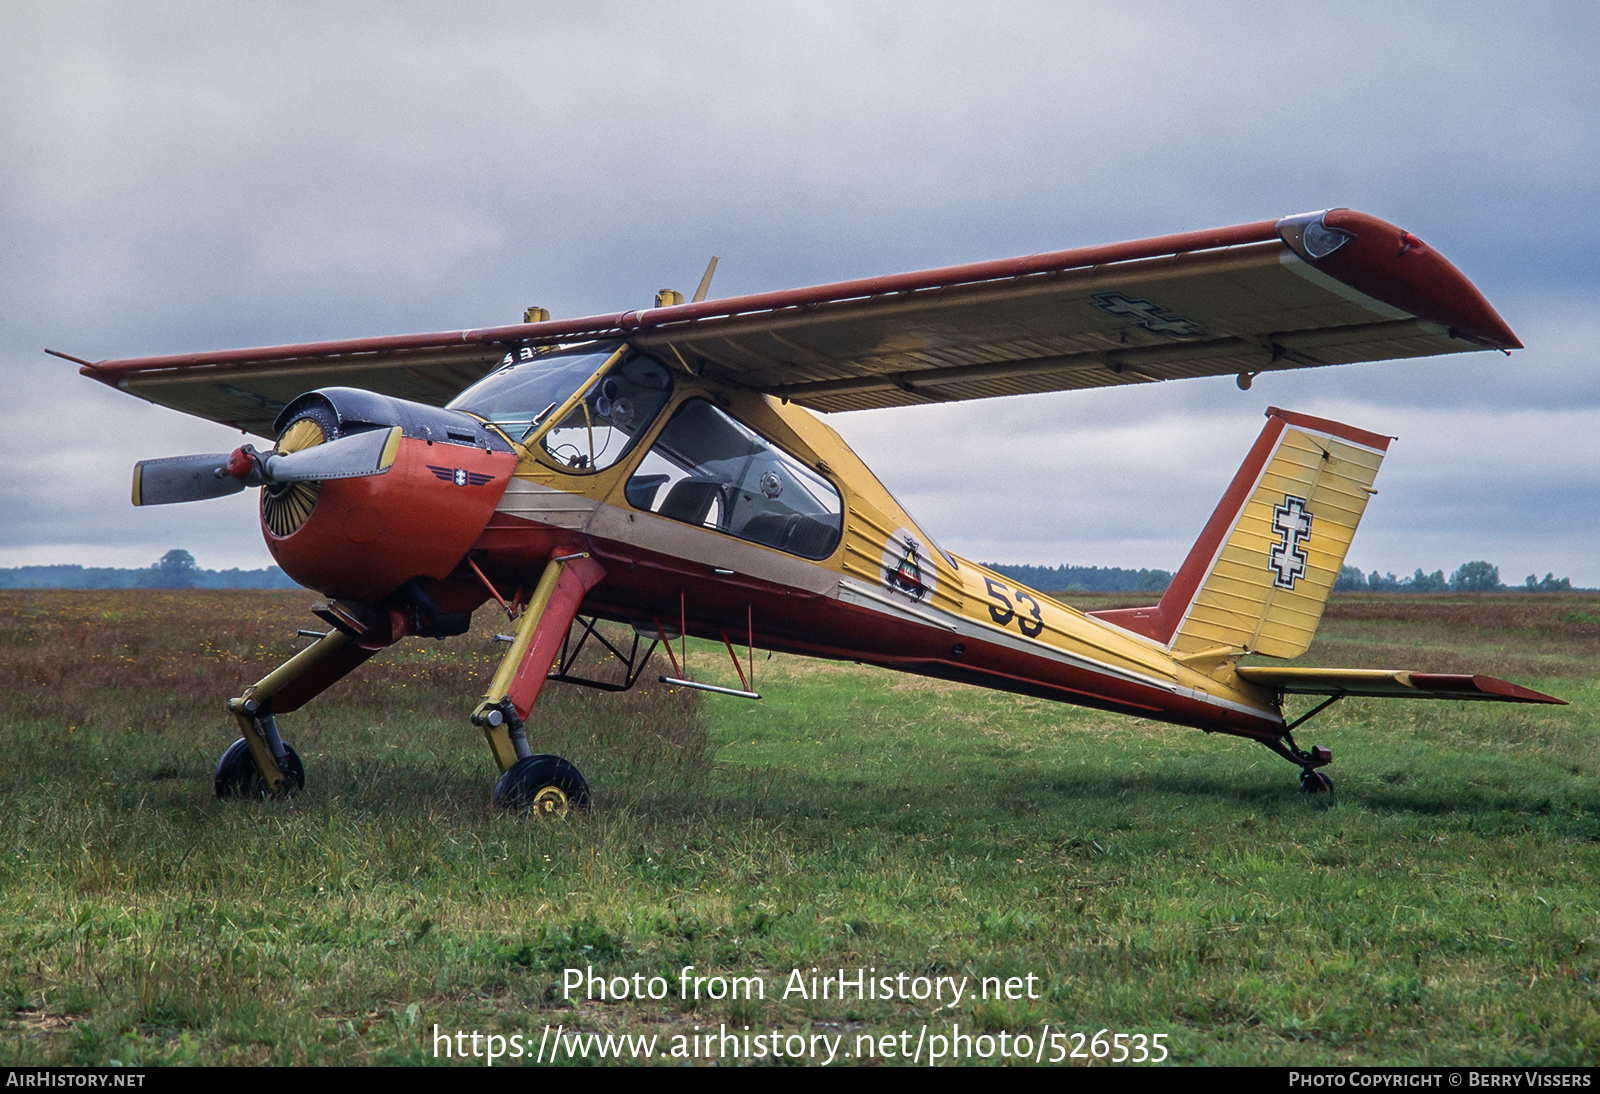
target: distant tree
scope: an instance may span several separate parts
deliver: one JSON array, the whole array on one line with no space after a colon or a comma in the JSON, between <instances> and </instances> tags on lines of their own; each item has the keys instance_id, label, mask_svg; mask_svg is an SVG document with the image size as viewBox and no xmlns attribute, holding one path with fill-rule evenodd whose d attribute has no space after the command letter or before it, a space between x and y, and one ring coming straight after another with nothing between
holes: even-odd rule
<instances>
[{"instance_id":1,"label":"distant tree","mask_svg":"<svg viewBox=\"0 0 1600 1094\"><path fill-rule=\"evenodd\" d=\"M1489 562L1479 560L1463 564L1447 579L1442 570L1427 574L1420 567L1409 577L1402 579L1392 572L1382 574L1375 570L1363 577L1354 567L1342 567L1334 587L1335 591L1352 591L1361 589L1375 593L1397 593L1479 592L1503 590L1508 587L1501 583L1498 568ZM1572 586L1569 578L1556 579L1548 572L1542 580L1535 574L1528 575L1521 589L1531 592L1549 592L1570 591Z\"/></svg>"},{"instance_id":2,"label":"distant tree","mask_svg":"<svg viewBox=\"0 0 1600 1094\"><path fill-rule=\"evenodd\" d=\"M1358 568L1351 566L1342 566L1334 585L1334 591L1341 592L1368 591L1369 587L1368 579Z\"/></svg>"},{"instance_id":3,"label":"distant tree","mask_svg":"<svg viewBox=\"0 0 1600 1094\"><path fill-rule=\"evenodd\" d=\"M1441 569L1430 575L1418 568L1412 577L1402 582L1400 591L1412 593L1433 593L1449 591L1450 585Z\"/></svg>"},{"instance_id":4,"label":"distant tree","mask_svg":"<svg viewBox=\"0 0 1600 1094\"><path fill-rule=\"evenodd\" d=\"M1135 591L1159 593L1163 593L1171 583L1173 575L1167 571L1156 569L1141 569L1135 585Z\"/></svg>"},{"instance_id":5,"label":"distant tree","mask_svg":"<svg viewBox=\"0 0 1600 1094\"><path fill-rule=\"evenodd\" d=\"M194 588L203 574L189 551L178 549L169 551L148 570L140 574L139 583L140 587L169 589Z\"/></svg>"},{"instance_id":6,"label":"distant tree","mask_svg":"<svg viewBox=\"0 0 1600 1094\"><path fill-rule=\"evenodd\" d=\"M1468 592L1472 593L1496 591L1504 587L1500 581L1498 567L1482 560L1463 563L1449 578L1449 589L1454 592Z\"/></svg>"},{"instance_id":7,"label":"distant tree","mask_svg":"<svg viewBox=\"0 0 1600 1094\"><path fill-rule=\"evenodd\" d=\"M87 568L75 563L0 569L0 589L16 588L123 589L161 587L154 583L162 576L159 565L143 569ZM193 572L194 588L212 588L292 589L298 587L280 568L273 566L255 570L212 571L196 568ZM181 558L186 552L181 552L177 568L181 576L183 568Z\"/></svg>"},{"instance_id":8,"label":"distant tree","mask_svg":"<svg viewBox=\"0 0 1600 1094\"><path fill-rule=\"evenodd\" d=\"M1047 567L993 563L985 563L989 568L1024 585L1047 592L1062 591L1117 592L1132 591L1163 592L1173 576L1163 570L1072 566Z\"/></svg>"}]
</instances>

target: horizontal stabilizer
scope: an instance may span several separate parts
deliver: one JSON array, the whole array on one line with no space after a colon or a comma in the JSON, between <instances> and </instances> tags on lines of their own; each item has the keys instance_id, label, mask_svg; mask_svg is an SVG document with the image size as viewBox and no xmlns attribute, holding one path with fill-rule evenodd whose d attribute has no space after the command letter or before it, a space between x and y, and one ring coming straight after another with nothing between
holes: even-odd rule
<instances>
[{"instance_id":1,"label":"horizontal stabilizer","mask_svg":"<svg viewBox=\"0 0 1600 1094\"><path fill-rule=\"evenodd\" d=\"M141 461L135 465L132 488L132 503L137 507L212 499L238 493L246 484L226 473L229 455L225 453L181 456Z\"/></svg>"},{"instance_id":2,"label":"horizontal stabilizer","mask_svg":"<svg viewBox=\"0 0 1600 1094\"><path fill-rule=\"evenodd\" d=\"M1236 670L1239 677L1251 683L1294 694L1450 699L1566 705L1566 701L1496 678L1479 674L1452 674L1366 669L1342 669L1263 666L1240 666Z\"/></svg>"}]
</instances>

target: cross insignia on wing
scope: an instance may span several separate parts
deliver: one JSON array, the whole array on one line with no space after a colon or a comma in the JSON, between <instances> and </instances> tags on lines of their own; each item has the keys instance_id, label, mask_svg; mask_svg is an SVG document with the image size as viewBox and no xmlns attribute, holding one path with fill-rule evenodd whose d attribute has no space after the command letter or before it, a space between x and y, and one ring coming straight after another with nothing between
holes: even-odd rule
<instances>
[{"instance_id":1,"label":"cross insignia on wing","mask_svg":"<svg viewBox=\"0 0 1600 1094\"><path fill-rule=\"evenodd\" d=\"M1205 328L1200 324L1185 317L1174 315L1152 301L1141 298L1130 298L1119 292L1107 292L1094 295L1091 299L1094 306L1114 316L1129 318L1140 328L1159 334L1166 334L1183 338L1195 337L1205 333Z\"/></svg>"}]
</instances>

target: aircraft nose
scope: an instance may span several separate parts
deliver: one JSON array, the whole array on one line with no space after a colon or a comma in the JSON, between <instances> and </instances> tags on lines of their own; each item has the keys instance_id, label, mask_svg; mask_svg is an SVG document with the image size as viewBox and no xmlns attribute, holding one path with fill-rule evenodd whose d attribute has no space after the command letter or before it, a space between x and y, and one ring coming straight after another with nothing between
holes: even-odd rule
<instances>
[{"instance_id":1,"label":"aircraft nose","mask_svg":"<svg viewBox=\"0 0 1600 1094\"><path fill-rule=\"evenodd\" d=\"M487 441L480 422L466 414L413 404L382 408L387 422L375 422L371 404L364 407L361 421L351 408L326 399L309 401L300 411L282 418L276 453L301 453L384 427L386 467L357 475L271 484L262 490L262 527L267 546L289 577L328 596L369 602L382 599L413 577L447 578L488 522L516 467L517 457L508 444ZM403 402L359 393L392 405Z\"/></svg>"}]
</instances>

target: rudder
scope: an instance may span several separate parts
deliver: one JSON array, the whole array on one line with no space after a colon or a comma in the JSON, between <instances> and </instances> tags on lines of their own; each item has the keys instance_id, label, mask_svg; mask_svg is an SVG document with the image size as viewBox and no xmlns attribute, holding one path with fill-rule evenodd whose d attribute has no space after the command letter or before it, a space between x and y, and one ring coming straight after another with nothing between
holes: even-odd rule
<instances>
[{"instance_id":1,"label":"rudder","mask_svg":"<svg viewBox=\"0 0 1600 1094\"><path fill-rule=\"evenodd\" d=\"M1157 607L1096 612L1096 617L1162 642L1179 655L1226 650L1255 652L1282 658L1296 657L1308 648L1368 500L1375 476L1392 438L1273 407L1266 412L1269 421Z\"/></svg>"}]
</instances>

